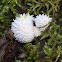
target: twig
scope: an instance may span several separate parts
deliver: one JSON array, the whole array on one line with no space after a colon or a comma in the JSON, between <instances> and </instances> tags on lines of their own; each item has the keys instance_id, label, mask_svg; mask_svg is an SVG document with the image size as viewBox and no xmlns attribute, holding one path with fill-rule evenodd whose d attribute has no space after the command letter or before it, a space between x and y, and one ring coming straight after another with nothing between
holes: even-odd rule
<instances>
[{"instance_id":1,"label":"twig","mask_svg":"<svg viewBox=\"0 0 62 62\"><path fill-rule=\"evenodd\" d=\"M60 51L55 61L56 62L58 61L56 60L58 60L60 56Z\"/></svg>"}]
</instances>

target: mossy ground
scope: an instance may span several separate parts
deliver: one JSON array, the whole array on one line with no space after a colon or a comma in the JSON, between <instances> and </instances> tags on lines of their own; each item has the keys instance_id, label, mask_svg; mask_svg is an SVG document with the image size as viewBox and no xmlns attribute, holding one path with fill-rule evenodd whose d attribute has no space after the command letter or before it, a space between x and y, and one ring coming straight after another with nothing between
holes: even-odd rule
<instances>
[{"instance_id":1,"label":"mossy ground","mask_svg":"<svg viewBox=\"0 0 62 62\"><path fill-rule=\"evenodd\" d=\"M2 54L1 52L5 52L5 53L0 61L5 62L62 62L62 0L0 0L0 39L1 37L0 42L0 56L1 58ZM43 32L41 36L35 39L30 43L25 44L21 44L16 41L15 40L13 36L13 34L10 29L11 29L11 23L16 16L20 16L17 14L20 14L27 13L28 11L29 13L34 15L34 17L39 14L45 14L53 18L53 21L47 29ZM51 26L51 30L50 28ZM21 57L22 55L22 59Z\"/></svg>"}]
</instances>

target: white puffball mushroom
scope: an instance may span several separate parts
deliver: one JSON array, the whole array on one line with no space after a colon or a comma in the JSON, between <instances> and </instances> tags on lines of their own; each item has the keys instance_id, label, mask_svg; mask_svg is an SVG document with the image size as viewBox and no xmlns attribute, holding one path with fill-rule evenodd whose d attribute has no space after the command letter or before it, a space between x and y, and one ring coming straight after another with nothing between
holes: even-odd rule
<instances>
[{"instance_id":1,"label":"white puffball mushroom","mask_svg":"<svg viewBox=\"0 0 62 62\"><path fill-rule=\"evenodd\" d=\"M35 37L37 37L41 35L41 33L40 29L34 26L33 28L34 36Z\"/></svg>"},{"instance_id":2,"label":"white puffball mushroom","mask_svg":"<svg viewBox=\"0 0 62 62\"><path fill-rule=\"evenodd\" d=\"M52 18L50 18L46 15L42 14L43 15L40 14L36 16L35 21L36 27L41 27L41 28L48 24L48 23L52 21Z\"/></svg>"},{"instance_id":3,"label":"white puffball mushroom","mask_svg":"<svg viewBox=\"0 0 62 62\"><path fill-rule=\"evenodd\" d=\"M13 21L15 22L12 22L11 29L14 34L14 35L17 41L18 39L18 42L23 43L31 42L34 38L33 26L33 22L34 18L33 15L28 14L27 16L24 12L23 16L21 13L20 16L21 17L15 17L17 18Z\"/></svg>"},{"instance_id":4,"label":"white puffball mushroom","mask_svg":"<svg viewBox=\"0 0 62 62\"><path fill-rule=\"evenodd\" d=\"M48 23L52 21L52 18L50 18L46 15L42 14L43 15L40 14L36 16L36 18L33 17L33 15L23 13L25 14L21 15L23 14L19 14L20 16L21 17L16 17L15 21L14 19L13 21L15 22L12 22L11 27L12 32L14 33L14 37L15 37L17 41L18 39L18 42L22 43L26 43L30 42L36 37L37 37L41 35L41 31L43 31L47 28L49 24ZM33 20L35 22L36 26L33 26ZM45 26L45 27L44 28L44 26Z\"/></svg>"}]
</instances>

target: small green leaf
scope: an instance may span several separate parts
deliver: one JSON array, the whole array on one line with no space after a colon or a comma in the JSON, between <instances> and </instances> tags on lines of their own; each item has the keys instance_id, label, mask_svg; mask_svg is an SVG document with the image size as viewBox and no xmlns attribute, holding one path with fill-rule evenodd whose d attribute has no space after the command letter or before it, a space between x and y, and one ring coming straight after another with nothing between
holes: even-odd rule
<instances>
[{"instance_id":1,"label":"small green leaf","mask_svg":"<svg viewBox=\"0 0 62 62\"><path fill-rule=\"evenodd\" d=\"M39 40L41 40L49 36L49 33L45 33L41 39Z\"/></svg>"}]
</instances>

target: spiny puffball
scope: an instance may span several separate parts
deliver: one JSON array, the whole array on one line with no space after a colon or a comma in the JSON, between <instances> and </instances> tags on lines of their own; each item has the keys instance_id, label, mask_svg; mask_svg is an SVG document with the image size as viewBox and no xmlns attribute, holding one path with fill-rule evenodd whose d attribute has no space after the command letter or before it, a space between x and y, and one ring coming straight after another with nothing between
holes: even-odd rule
<instances>
[{"instance_id":1,"label":"spiny puffball","mask_svg":"<svg viewBox=\"0 0 62 62\"><path fill-rule=\"evenodd\" d=\"M17 18L13 21L15 22L12 22L11 29L14 34L14 35L17 41L18 39L18 42L23 43L31 42L34 38L35 37L36 37L40 34L42 33L38 32L39 31L36 26L34 29L33 26L34 28L33 23L34 18L33 15L28 14L27 16L26 16L25 12L22 16L22 14L20 14L20 17L15 17ZM35 36L36 33L37 36ZM36 29L37 29L37 30L36 31ZM38 33L39 33L39 34L38 35Z\"/></svg>"},{"instance_id":2,"label":"spiny puffball","mask_svg":"<svg viewBox=\"0 0 62 62\"><path fill-rule=\"evenodd\" d=\"M37 15L34 21L35 21L36 27L43 27L48 24L48 23L52 21L52 18L50 18L46 15L42 14L43 15L40 14L38 15Z\"/></svg>"},{"instance_id":3,"label":"spiny puffball","mask_svg":"<svg viewBox=\"0 0 62 62\"><path fill-rule=\"evenodd\" d=\"M39 30L41 29L37 27L42 27L49 23L50 21L51 23L52 18L50 18L47 16L43 14L42 15L40 14L36 16L36 18L33 17L33 15L27 14L26 16L25 12L22 16L22 14L18 14L20 15L20 17L16 17L15 21L14 19L13 21L15 22L12 22L11 27L12 32L13 32L16 39L17 41L18 39L18 42L22 43L26 43L30 42L36 37L40 36L41 35L41 31L44 31L45 29L46 28ZM35 22L36 26L33 26L33 20Z\"/></svg>"}]
</instances>

